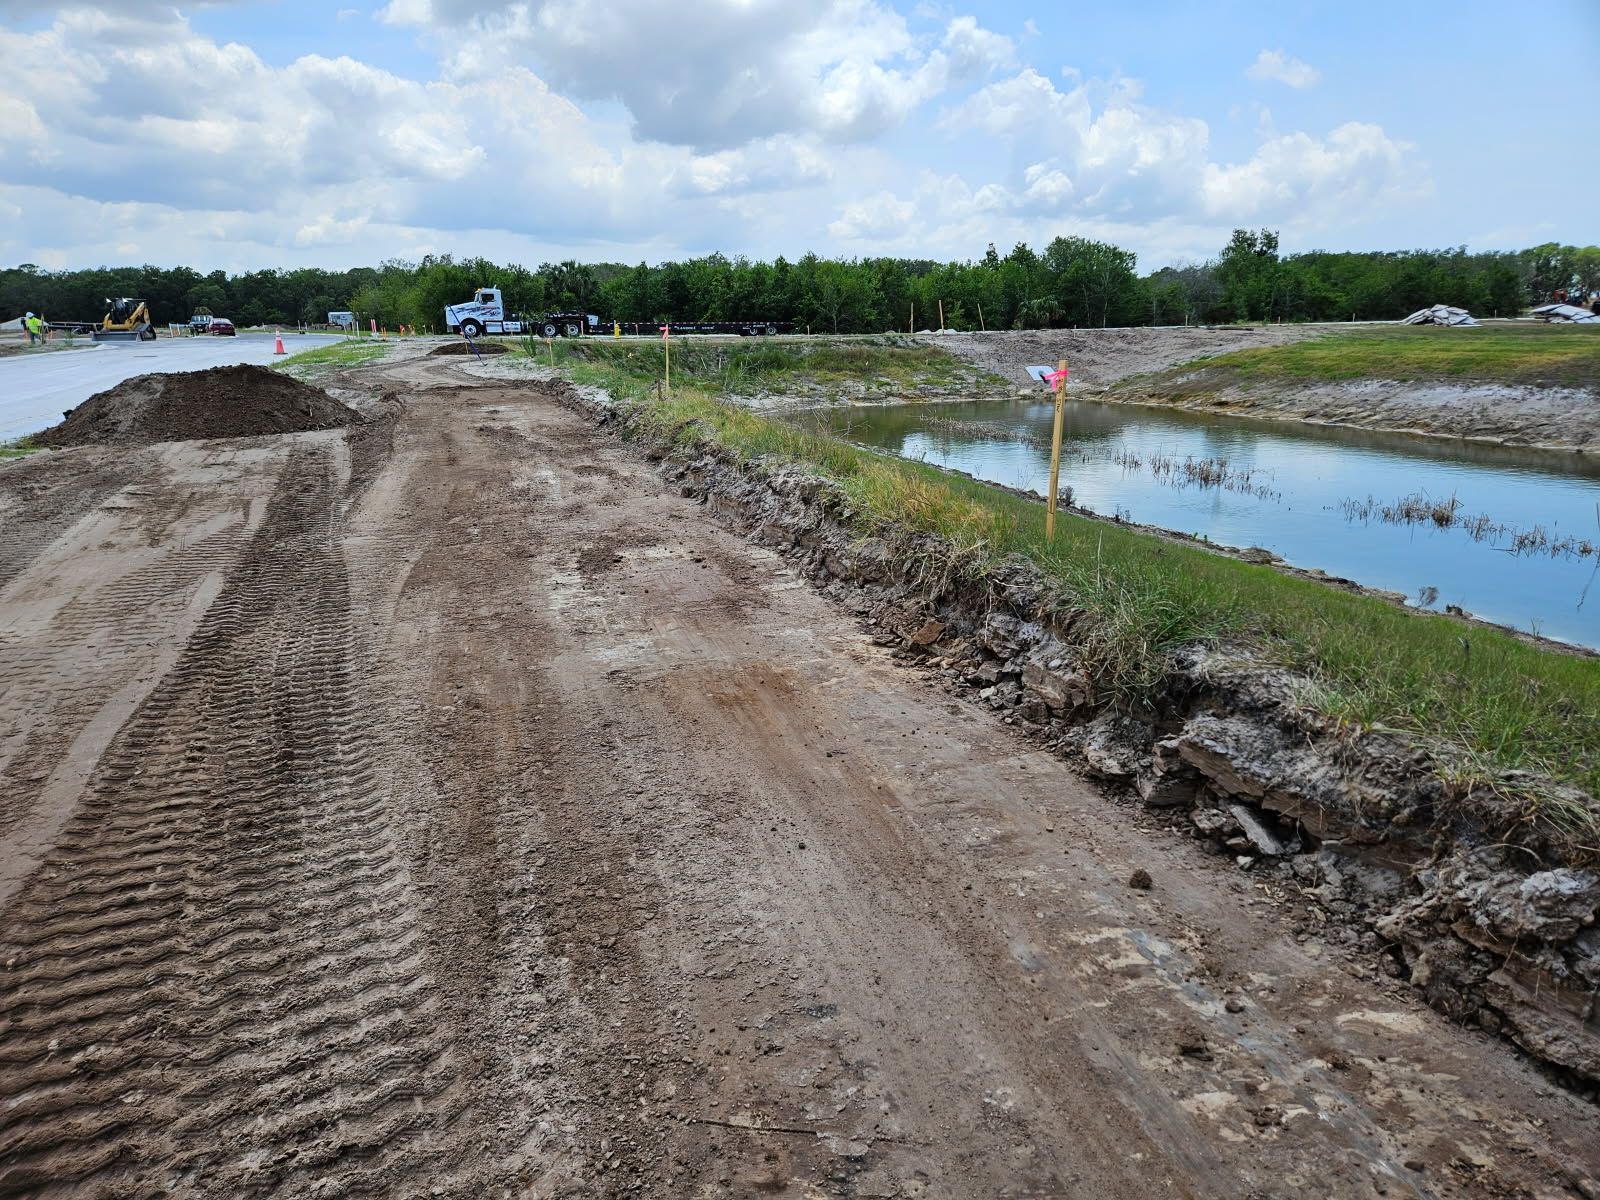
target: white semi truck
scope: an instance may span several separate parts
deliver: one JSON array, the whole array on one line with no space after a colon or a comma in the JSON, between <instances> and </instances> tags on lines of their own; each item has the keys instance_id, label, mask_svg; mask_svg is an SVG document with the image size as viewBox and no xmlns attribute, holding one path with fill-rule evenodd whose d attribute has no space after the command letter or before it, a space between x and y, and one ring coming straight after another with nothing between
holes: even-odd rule
<instances>
[{"instance_id":1,"label":"white semi truck","mask_svg":"<svg viewBox=\"0 0 1600 1200\"><path fill-rule=\"evenodd\" d=\"M518 314L506 314L500 288L478 288L472 299L461 304L447 305L444 310L446 330L452 333L463 333L472 338L488 334L521 334L533 331L533 323L525 320Z\"/></svg>"}]
</instances>

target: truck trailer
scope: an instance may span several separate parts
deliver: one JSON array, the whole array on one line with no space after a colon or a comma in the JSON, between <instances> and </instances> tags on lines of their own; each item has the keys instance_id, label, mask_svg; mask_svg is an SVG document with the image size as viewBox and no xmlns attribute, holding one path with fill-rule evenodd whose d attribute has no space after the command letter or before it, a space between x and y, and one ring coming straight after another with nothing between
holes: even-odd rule
<instances>
[{"instance_id":1,"label":"truck trailer","mask_svg":"<svg viewBox=\"0 0 1600 1200\"><path fill-rule=\"evenodd\" d=\"M449 333L461 333L474 338L486 335L535 333L546 338L619 335L636 336L660 336L663 326L658 322L605 322L596 314L573 311L549 312L537 317L506 313L501 290L497 288L478 288L472 300L445 307L445 327ZM685 335L766 336L793 332L793 323L765 320L671 322L671 333Z\"/></svg>"}]
</instances>

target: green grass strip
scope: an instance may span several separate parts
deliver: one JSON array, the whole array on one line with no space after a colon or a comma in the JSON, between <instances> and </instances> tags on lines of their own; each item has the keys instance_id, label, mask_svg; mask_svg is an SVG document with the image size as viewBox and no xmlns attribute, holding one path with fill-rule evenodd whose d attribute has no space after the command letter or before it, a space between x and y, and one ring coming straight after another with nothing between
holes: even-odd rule
<instances>
[{"instance_id":1,"label":"green grass strip","mask_svg":"<svg viewBox=\"0 0 1600 1200\"><path fill-rule=\"evenodd\" d=\"M853 385L862 391L898 394L927 389L971 388L975 395L997 388L1011 388L1004 379L978 369L942 349L887 335L822 341L753 338L734 341L693 338L675 339L670 350L673 379L723 394L790 393ZM662 378L665 352L660 341L610 341L603 338L546 342L531 337L522 341L529 356L549 365L553 355L557 367L588 366L605 369L637 384Z\"/></svg>"},{"instance_id":2,"label":"green grass strip","mask_svg":"<svg viewBox=\"0 0 1600 1200\"><path fill-rule=\"evenodd\" d=\"M345 368L359 366L381 359L388 351L389 342L354 339L347 339L295 354L291 357L273 364L273 368L297 375L302 370L308 368Z\"/></svg>"},{"instance_id":3,"label":"green grass strip","mask_svg":"<svg viewBox=\"0 0 1600 1200\"><path fill-rule=\"evenodd\" d=\"M1489 325L1473 328L1414 326L1355 326L1291 344L1235 351L1123 382L1120 387L1142 392L1213 390L1229 385L1298 381L1332 382L1369 379L1414 382L1500 383L1568 387L1600 387L1600 325L1528 325Z\"/></svg>"}]
</instances>

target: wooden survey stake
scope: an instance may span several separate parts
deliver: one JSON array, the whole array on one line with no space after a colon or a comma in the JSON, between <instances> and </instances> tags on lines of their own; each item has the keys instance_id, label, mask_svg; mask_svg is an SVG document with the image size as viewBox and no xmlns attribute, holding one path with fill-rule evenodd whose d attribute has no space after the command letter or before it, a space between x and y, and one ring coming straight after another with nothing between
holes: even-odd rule
<instances>
[{"instance_id":1,"label":"wooden survey stake","mask_svg":"<svg viewBox=\"0 0 1600 1200\"><path fill-rule=\"evenodd\" d=\"M1063 432L1064 410L1067 376L1067 361L1063 358L1059 362L1055 382L1054 416L1052 437L1046 524L1046 540L1053 540L1059 480L1060 455Z\"/></svg>"},{"instance_id":2,"label":"wooden survey stake","mask_svg":"<svg viewBox=\"0 0 1600 1200\"><path fill-rule=\"evenodd\" d=\"M662 326L664 353L664 384L663 391L664 395L670 395L670 324Z\"/></svg>"}]
</instances>

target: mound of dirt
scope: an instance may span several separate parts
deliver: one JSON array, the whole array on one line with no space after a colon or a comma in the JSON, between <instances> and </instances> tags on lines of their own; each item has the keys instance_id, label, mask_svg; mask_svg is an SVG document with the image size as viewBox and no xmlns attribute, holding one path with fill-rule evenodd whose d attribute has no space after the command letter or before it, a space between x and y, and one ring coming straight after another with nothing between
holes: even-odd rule
<instances>
[{"instance_id":1,"label":"mound of dirt","mask_svg":"<svg viewBox=\"0 0 1600 1200\"><path fill-rule=\"evenodd\" d=\"M253 365L237 365L190 372L149 374L131 378L86 400L67 414L64 421L33 437L34 442L50 446L129 444L258 435L323 429L357 423L361 416L323 391L276 371Z\"/></svg>"},{"instance_id":2,"label":"mound of dirt","mask_svg":"<svg viewBox=\"0 0 1600 1200\"><path fill-rule=\"evenodd\" d=\"M474 349L464 340L444 344L437 347L429 353L434 356L457 355L471 355ZM486 355L495 354L502 354L508 352L509 348L502 343L492 342L476 342L476 348L478 353Z\"/></svg>"}]
</instances>

